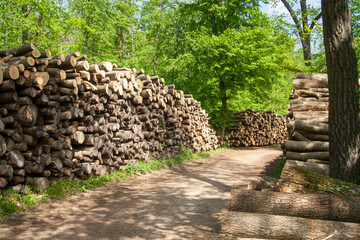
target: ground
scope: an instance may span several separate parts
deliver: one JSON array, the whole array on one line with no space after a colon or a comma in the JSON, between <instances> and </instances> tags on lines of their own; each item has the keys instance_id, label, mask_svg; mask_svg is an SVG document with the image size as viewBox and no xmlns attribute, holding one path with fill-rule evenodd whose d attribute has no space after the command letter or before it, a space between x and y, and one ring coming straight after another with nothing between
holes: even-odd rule
<instances>
[{"instance_id":1,"label":"ground","mask_svg":"<svg viewBox=\"0 0 360 240\"><path fill-rule=\"evenodd\" d=\"M134 239L212 239L240 239L235 237L220 235L221 227L219 218L222 210L227 208L231 188L246 187L249 182L264 173L266 167L280 157L283 151L278 147L260 147L260 148L226 149L216 155L206 159L188 162L178 166L156 171L150 174L139 176L130 181L124 182L113 182L99 188L61 200L46 204L34 209L30 209L6 219L0 223L0 239L77 239L119 239L123 240Z\"/></svg>"}]
</instances>

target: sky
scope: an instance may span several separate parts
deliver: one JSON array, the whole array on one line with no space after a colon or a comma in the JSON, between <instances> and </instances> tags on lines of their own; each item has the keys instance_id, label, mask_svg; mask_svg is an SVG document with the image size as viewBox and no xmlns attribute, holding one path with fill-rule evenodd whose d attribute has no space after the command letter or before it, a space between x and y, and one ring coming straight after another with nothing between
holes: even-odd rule
<instances>
[{"instance_id":1,"label":"sky","mask_svg":"<svg viewBox=\"0 0 360 240\"><path fill-rule=\"evenodd\" d=\"M279 2L274 6L270 4L267 4L261 3L261 10L269 15L273 15L274 14L279 15L284 13L289 16L289 14L287 10L281 1L277 1ZM321 0L307 0L307 4L309 4L315 7L320 7L321 3ZM297 3L295 7L300 8L299 3Z\"/></svg>"},{"instance_id":2,"label":"sky","mask_svg":"<svg viewBox=\"0 0 360 240\"><path fill-rule=\"evenodd\" d=\"M274 15L279 15L284 14L282 15L286 16L285 20L290 23L293 24L295 24L294 23L289 13L283 4L280 0L278 0L278 2L275 6L271 4L266 4L262 3L260 4L261 8L261 10L269 15L269 16ZM307 0L307 4L316 7L320 7L321 5L321 0ZM313 51L317 52L319 48L315 47L319 44L317 42L313 42ZM295 9L299 9L300 7L300 1L296 0L297 4L295 4ZM296 46L296 48L299 48L300 50L301 46L299 42Z\"/></svg>"}]
</instances>

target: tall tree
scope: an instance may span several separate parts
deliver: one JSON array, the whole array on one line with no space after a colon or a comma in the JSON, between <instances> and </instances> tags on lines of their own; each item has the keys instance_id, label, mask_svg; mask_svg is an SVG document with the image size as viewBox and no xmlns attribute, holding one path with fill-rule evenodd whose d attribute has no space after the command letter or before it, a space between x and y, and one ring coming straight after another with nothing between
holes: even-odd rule
<instances>
[{"instance_id":1,"label":"tall tree","mask_svg":"<svg viewBox=\"0 0 360 240\"><path fill-rule=\"evenodd\" d=\"M324 37L324 41L329 82L329 91L330 97L329 102L329 126L330 148L330 176L347 181L351 181L360 175L360 142L359 119L359 87L356 57L352 35L351 16L349 5L349 0L322 0Z\"/></svg>"},{"instance_id":2,"label":"tall tree","mask_svg":"<svg viewBox=\"0 0 360 240\"><path fill-rule=\"evenodd\" d=\"M297 14L294 9L294 5L293 1L287 0L280 0L284 5L290 14L294 22L299 36L303 51L303 55L306 65L311 65L310 60L312 60L311 43L311 34L318 21L322 15L322 11L308 6L306 0L300 0L300 13ZM314 19L310 19L312 15Z\"/></svg>"}]
</instances>

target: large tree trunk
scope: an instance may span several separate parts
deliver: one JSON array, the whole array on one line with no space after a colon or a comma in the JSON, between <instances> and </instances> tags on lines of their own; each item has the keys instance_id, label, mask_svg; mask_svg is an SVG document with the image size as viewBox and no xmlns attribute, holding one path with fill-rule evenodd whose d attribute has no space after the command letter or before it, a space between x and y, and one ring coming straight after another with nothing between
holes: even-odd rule
<instances>
[{"instance_id":1,"label":"large tree trunk","mask_svg":"<svg viewBox=\"0 0 360 240\"><path fill-rule=\"evenodd\" d=\"M360 140L358 122L359 124L359 97L358 76L356 58L352 34L349 4L348 0L343 1L331 0L322 0L324 39L328 74L329 90L329 126L330 148L330 176L336 178L348 181L355 179L359 176L360 168L359 152L360 148Z\"/></svg>"},{"instance_id":2,"label":"large tree trunk","mask_svg":"<svg viewBox=\"0 0 360 240\"><path fill-rule=\"evenodd\" d=\"M331 220L349 222L355 222L360 223L360 197L350 197L332 194L316 193L287 193L264 191L252 191L237 189L231 190L231 195L229 205L229 210L234 211L260 213L310 218L314 219Z\"/></svg>"},{"instance_id":3,"label":"large tree trunk","mask_svg":"<svg viewBox=\"0 0 360 240\"><path fill-rule=\"evenodd\" d=\"M255 238L276 239L329 239L330 236L332 240L337 239L360 239L360 224L356 223L352 223L332 221L311 219L296 217L271 215L266 214L229 211L222 214L221 221L222 232L225 233L243 237Z\"/></svg>"}]
</instances>

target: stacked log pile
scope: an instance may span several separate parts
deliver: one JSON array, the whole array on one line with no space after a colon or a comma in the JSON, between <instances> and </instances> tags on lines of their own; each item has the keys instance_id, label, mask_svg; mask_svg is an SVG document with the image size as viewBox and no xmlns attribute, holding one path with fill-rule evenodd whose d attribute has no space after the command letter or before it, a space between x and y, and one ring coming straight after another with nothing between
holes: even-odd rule
<instances>
[{"instance_id":1,"label":"stacked log pile","mask_svg":"<svg viewBox=\"0 0 360 240\"><path fill-rule=\"evenodd\" d=\"M269 111L263 112L259 111L255 111L252 109L248 109L233 114L232 128L227 129L225 139L228 145L237 147L244 146L262 146L274 144L279 143L283 143L287 139L286 122L286 118L283 116L274 114L274 111Z\"/></svg>"},{"instance_id":2,"label":"stacked log pile","mask_svg":"<svg viewBox=\"0 0 360 240\"><path fill-rule=\"evenodd\" d=\"M329 99L327 75L325 74L309 74L299 73L293 82L293 91L290 97L290 105L288 114L289 120L288 126L289 138L286 142L283 147L286 153L286 159L326 164L329 162L329 148L328 125L328 104Z\"/></svg>"},{"instance_id":3,"label":"stacked log pile","mask_svg":"<svg viewBox=\"0 0 360 240\"><path fill-rule=\"evenodd\" d=\"M186 95L172 85L166 86L163 78L145 75L143 70L120 68L108 61L90 65L86 60L86 56L77 52L67 55L52 56L49 51L39 52L31 42L21 47L0 51L0 137L0 189L40 179L46 182L50 179L66 178L71 179L75 177L84 178L94 175L103 175L108 172L120 170L128 163L177 153L180 145L195 151L215 149L218 145L214 130L210 129L208 116L201 108L200 103L193 99L191 95Z\"/></svg>"}]
</instances>

